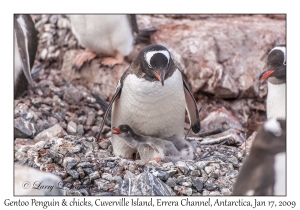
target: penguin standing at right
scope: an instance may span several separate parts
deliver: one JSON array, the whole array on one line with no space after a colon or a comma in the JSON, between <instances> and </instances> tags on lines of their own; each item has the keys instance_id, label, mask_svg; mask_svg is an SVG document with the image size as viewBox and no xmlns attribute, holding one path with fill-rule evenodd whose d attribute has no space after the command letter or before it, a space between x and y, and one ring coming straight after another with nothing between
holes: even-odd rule
<instances>
[{"instance_id":1,"label":"penguin standing at right","mask_svg":"<svg viewBox=\"0 0 300 210\"><path fill-rule=\"evenodd\" d=\"M268 84L267 107L267 118L269 119L273 117L279 119L286 119L286 45L278 45L271 50L268 55L267 62L267 69L260 74L259 79L262 80L268 79Z\"/></svg>"},{"instance_id":2,"label":"penguin standing at right","mask_svg":"<svg viewBox=\"0 0 300 210\"><path fill-rule=\"evenodd\" d=\"M14 17L14 98L21 96L28 86L29 83L31 87L34 87L34 83L31 74L31 69L34 63L35 58L38 44L37 30L35 28L33 20L29 14L15 14Z\"/></svg>"},{"instance_id":3,"label":"penguin standing at right","mask_svg":"<svg viewBox=\"0 0 300 210\"><path fill-rule=\"evenodd\" d=\"M266 195L286 195L286 121L273 118L271 118L260 127L253 142L249 155L244 162L241 168L234 186L233 194L234 196L249 195L257 196Z\"/></svg>"}]
</instances>

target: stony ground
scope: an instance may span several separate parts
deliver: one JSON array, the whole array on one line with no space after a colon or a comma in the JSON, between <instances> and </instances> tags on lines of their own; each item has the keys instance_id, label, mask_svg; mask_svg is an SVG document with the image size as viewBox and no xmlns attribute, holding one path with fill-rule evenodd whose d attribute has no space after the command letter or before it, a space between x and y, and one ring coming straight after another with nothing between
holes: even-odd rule
<instances>
[{"instance_id":1,"label":"stony ground","mask_svg":"<svg viewBox=\"0 0 300 210\"><path fill-rule=\"evenodd\" d=\"M112 156L113 149L109 140L111 133L109 126L104 127L104 138L98 141L95 137L99 129L104 112L90 94L95 92L108 101L111 96L119 76L127 67L134 56L146 44L140 43L136 45L133 52L123 64L110 69L99 65L101 58L96 59L79 72L72 72L69 61L80 49L76 39L71 33L68 19L61 15L33 15L39 34L39 46L35 65L40 71L34 75L37 87L30 90L15 101L14 123L15 129L15 162L55 174L63 180L66 195L230 195L237 175L242 163L248 152L257 127L265 120L265 108L264 104L265 86L249 88L233 100L234 93L223 91L227 88L218 86L211 88L204 86L195 88L192 84L197 84L202 81L192 80L191 75L185 72L187 79L192 85L198 105L203 107L200 113L203 128L200 135L189 135L189 139L196 147L196 158L192 161L179 161L175 163L166 163L153 161L129 160ZM207 19L211 16L170 16L154 16L138 17L139 25L144 27L151 22L157 27L161 27L157 33L152 36L151 43L164 31L163 24L176 21L189 25L190 21ZM94 69L106 75L102 80L107 79L108 89L105 82L98 81L97 89L90 78L80 79L86 77L85 69ZM232 132L231 138L221 138L221 141L211 141L217 137L224 137L225 133ZM262 19L268 18L273 21L283 21L281 16L269 17L261 16ZM253 90L257 91L257 97L253 97ZM225 18L221 15L212 19ZM218 95L211 91L220 91ZM160 18L166 21L156 21ZM71 73L73 79L68 79ZM210 133L215 130L219 132Z\"/></svg>"}]
</instances>

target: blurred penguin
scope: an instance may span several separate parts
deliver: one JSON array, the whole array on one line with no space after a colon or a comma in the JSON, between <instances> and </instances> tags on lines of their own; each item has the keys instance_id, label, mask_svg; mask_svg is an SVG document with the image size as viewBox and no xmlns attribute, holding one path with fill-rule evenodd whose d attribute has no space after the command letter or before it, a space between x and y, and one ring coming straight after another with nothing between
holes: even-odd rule
<instances>
[{"instance_id":1,"label":"blurred penguin","mask_svg":"<svg viewBox=\"0 0 300 210\"><path fill-rule=\"evenodd\" d=\"M34 63L38 43L37 32L35 28L34 23L30 15L26 14L15 14L14 17L14 59L14 98L21 96L28 87L28 83L32 87L34 87L34 83L31 74L31 69Z\"/></svg>"},{"instance_id":2,"label":"blurred penguin","mask_svg":"<svg viewBox=\"0 0 300 210\"><path fill-rule=\"evenodd\" d=\"M254 140L249 155L244 162L236 181L233 192L233 195L285 195L286 193L286 121L273 118L271 118L260 127Z\"/></svg>"},{"instance_id":3,"label":"blurred penguin","mask_svg":"<svg viewBox=\"0 0 300 210\"><path fill-rule=\"evenodd\" d=\"M77 55L73 63L73 68L80 69L85 62L94 59L97 55L110 56L103 59L102 64L106 66L112 66L120 64L124 61L124 56L127 56L132 50L134 42L134 31L137 35L138 31L138 27L135 15L68 15L71 23L73 33L79 42L80 45L85 48L84 52Z\"/></svg>"}]
</instances>

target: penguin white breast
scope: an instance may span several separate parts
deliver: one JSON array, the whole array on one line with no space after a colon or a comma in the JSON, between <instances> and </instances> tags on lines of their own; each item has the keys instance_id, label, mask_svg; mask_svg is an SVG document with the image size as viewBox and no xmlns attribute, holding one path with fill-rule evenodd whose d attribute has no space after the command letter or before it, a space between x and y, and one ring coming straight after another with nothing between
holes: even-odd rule
<instances>
[{"instance_id":1,"label":"penguin white breast","mask_svg":"<svg viewBox=\"0 0 300 210\"><path fill-rule=\"evenodd\" d=\"M274 118L286 119L286 98L285 94L286 90L286 85L285 83L281 84L273 84L269 82L268 81L268 86L267 105L267 118L269 119L273 117Z\"/></svg>"},{"instance_id":2,"label":"penguin white breast","mask_svg":"<svg viewBox=\"0 0 300 210\"><path fill-rule=\"evenodd\" d=\"M185 100L185 99L181 72L177 69L172 76L165 80L164 86L163 87L159 81L151 82L141 78L137 78L135 74L130 74L125 78L120 98L115 101L112 112L112 126L118 126L121 124L127 124L138 134L155 136L160 138L164 138L176 135L180 138L184 137Z\"/></svg>"},{"instance_id":3,"label":"penguin white breast","mask_svg":"<svg viewBox=\"0 0 300 210\"><path fill-rule=\"evenodd\" d=\"M278 154L275 156L274 170L275 174L275 176L274 195L285 195L286 193L286 157L285 159L286 154L287 153L283 152Z\"/></svg>"},{"instance_id":4,"label":"penguin white breast","mask_svg":"<svg viewBox=\"0 0 300 210\"><path fill-rule=\"evenodd\" d=\"M91 50L99 54L110 55L114 55L116 50L125 56L131 52L134 39L130 24L128 19L126 15L69 15L70 21L71 19L72 30L79 42L82 46Z\"/></svg>"}]
</instances>

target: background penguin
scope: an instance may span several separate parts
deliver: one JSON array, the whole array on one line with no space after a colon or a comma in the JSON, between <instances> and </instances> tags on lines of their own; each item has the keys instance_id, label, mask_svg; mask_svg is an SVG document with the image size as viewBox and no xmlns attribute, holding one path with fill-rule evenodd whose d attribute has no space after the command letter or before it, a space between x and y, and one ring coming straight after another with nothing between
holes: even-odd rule
<instances>
[{"instance_id":1,"label":"background penguin","mask_svg":"<svg viewBox=\"0 0 300 210\"><path fill-rule=\"evenodd\" d=\"M138 135L127 125L121 125L117 128L113 127L114 132L112 133L119 135L129 146L137 149L139 153L142 160L152 160L158 158L165 162L175 162L181 160L192 160L194 156L192 151L191 154L193 155L186 155L186 150L179 151L171 141L167 141L163 139L147 136Z\"/></svg>"},{"instance_id":2,"label":"background penguin","mask_svg":"<svg viewBox=\"0 0 300 210\"><path fill-rule=\"evenodd\" d=\"M286 121L273 118L271 118L260 127L254 140L248 157L246 158L237 178L232 195L286 195L286 125Z\"/></svg>"},{"instance_id":3,"label":"background penguin","mask_svg":"<svg viewBox=\"0 0 300 210\"><path fill-rule=\"evenodd\" d=\"M259 79L263 80L268 79L268 85L267 106L267 117L268 119L273 117L282 119L286 119L286 45L278 45L271 50L268 55L267 64L267 69L260 74Z\"/></svg>"},{"instance_id":4,"label":"background penguin","mask_svg":"<svg viewBox=\"0 0 300 210\"><path fill-rule=\"evenodd\" d=\"M192 129L194 133L200 132L200 122L198 110L196 102L192 94L183 79L180 71L174 63L168 50L164 47L160 45L150 45L142 50L134 60L130 66L123 74L119 82L114 95L105 113L104 119L101 124L99 134L101 134L104 124L112 106L112 128L122 124L127 124L139 135L151 136L165 139L174 136L180 139L184 139L184 129L185 109L187 109ZM129 147L118 135L112 135L111 139L114 155L126 158L131 158L136 149Z\"/></svg>"},{"instance_id":5,"label":"background penguin","mask_svg":"<svg viewBox=\"0 0 300 210\"><path fill-rule=\"evenodd\" d=\"M29 83L34 88L34 83L31 74L31 69L34 63L35 58L38 44L37 31L35 28L34 23L30 15L16 14L14 17L14 35L15 33L14 42L14 57L14 98L21 96L23 92L27 89Z\"/></svg>"},{"instance_id":6,"label":"background penguin","mask_svg":"<svg viewBox=\"0 0 300 210\"><path fill-rule=\"evenodd\" d=\"M103 65L112 66L123 63L124 56L127 56L132 50L134 42L134 32L138 33L138 28L135 15L68 15L71 23L73 33L79 41L79 44L85 48L85 52L78 54L74 60L73 67L78 70L83 64L86 61L93 60L97 55L112 56L103 59L102 63Z\"/></svg>"}]
</instances>

